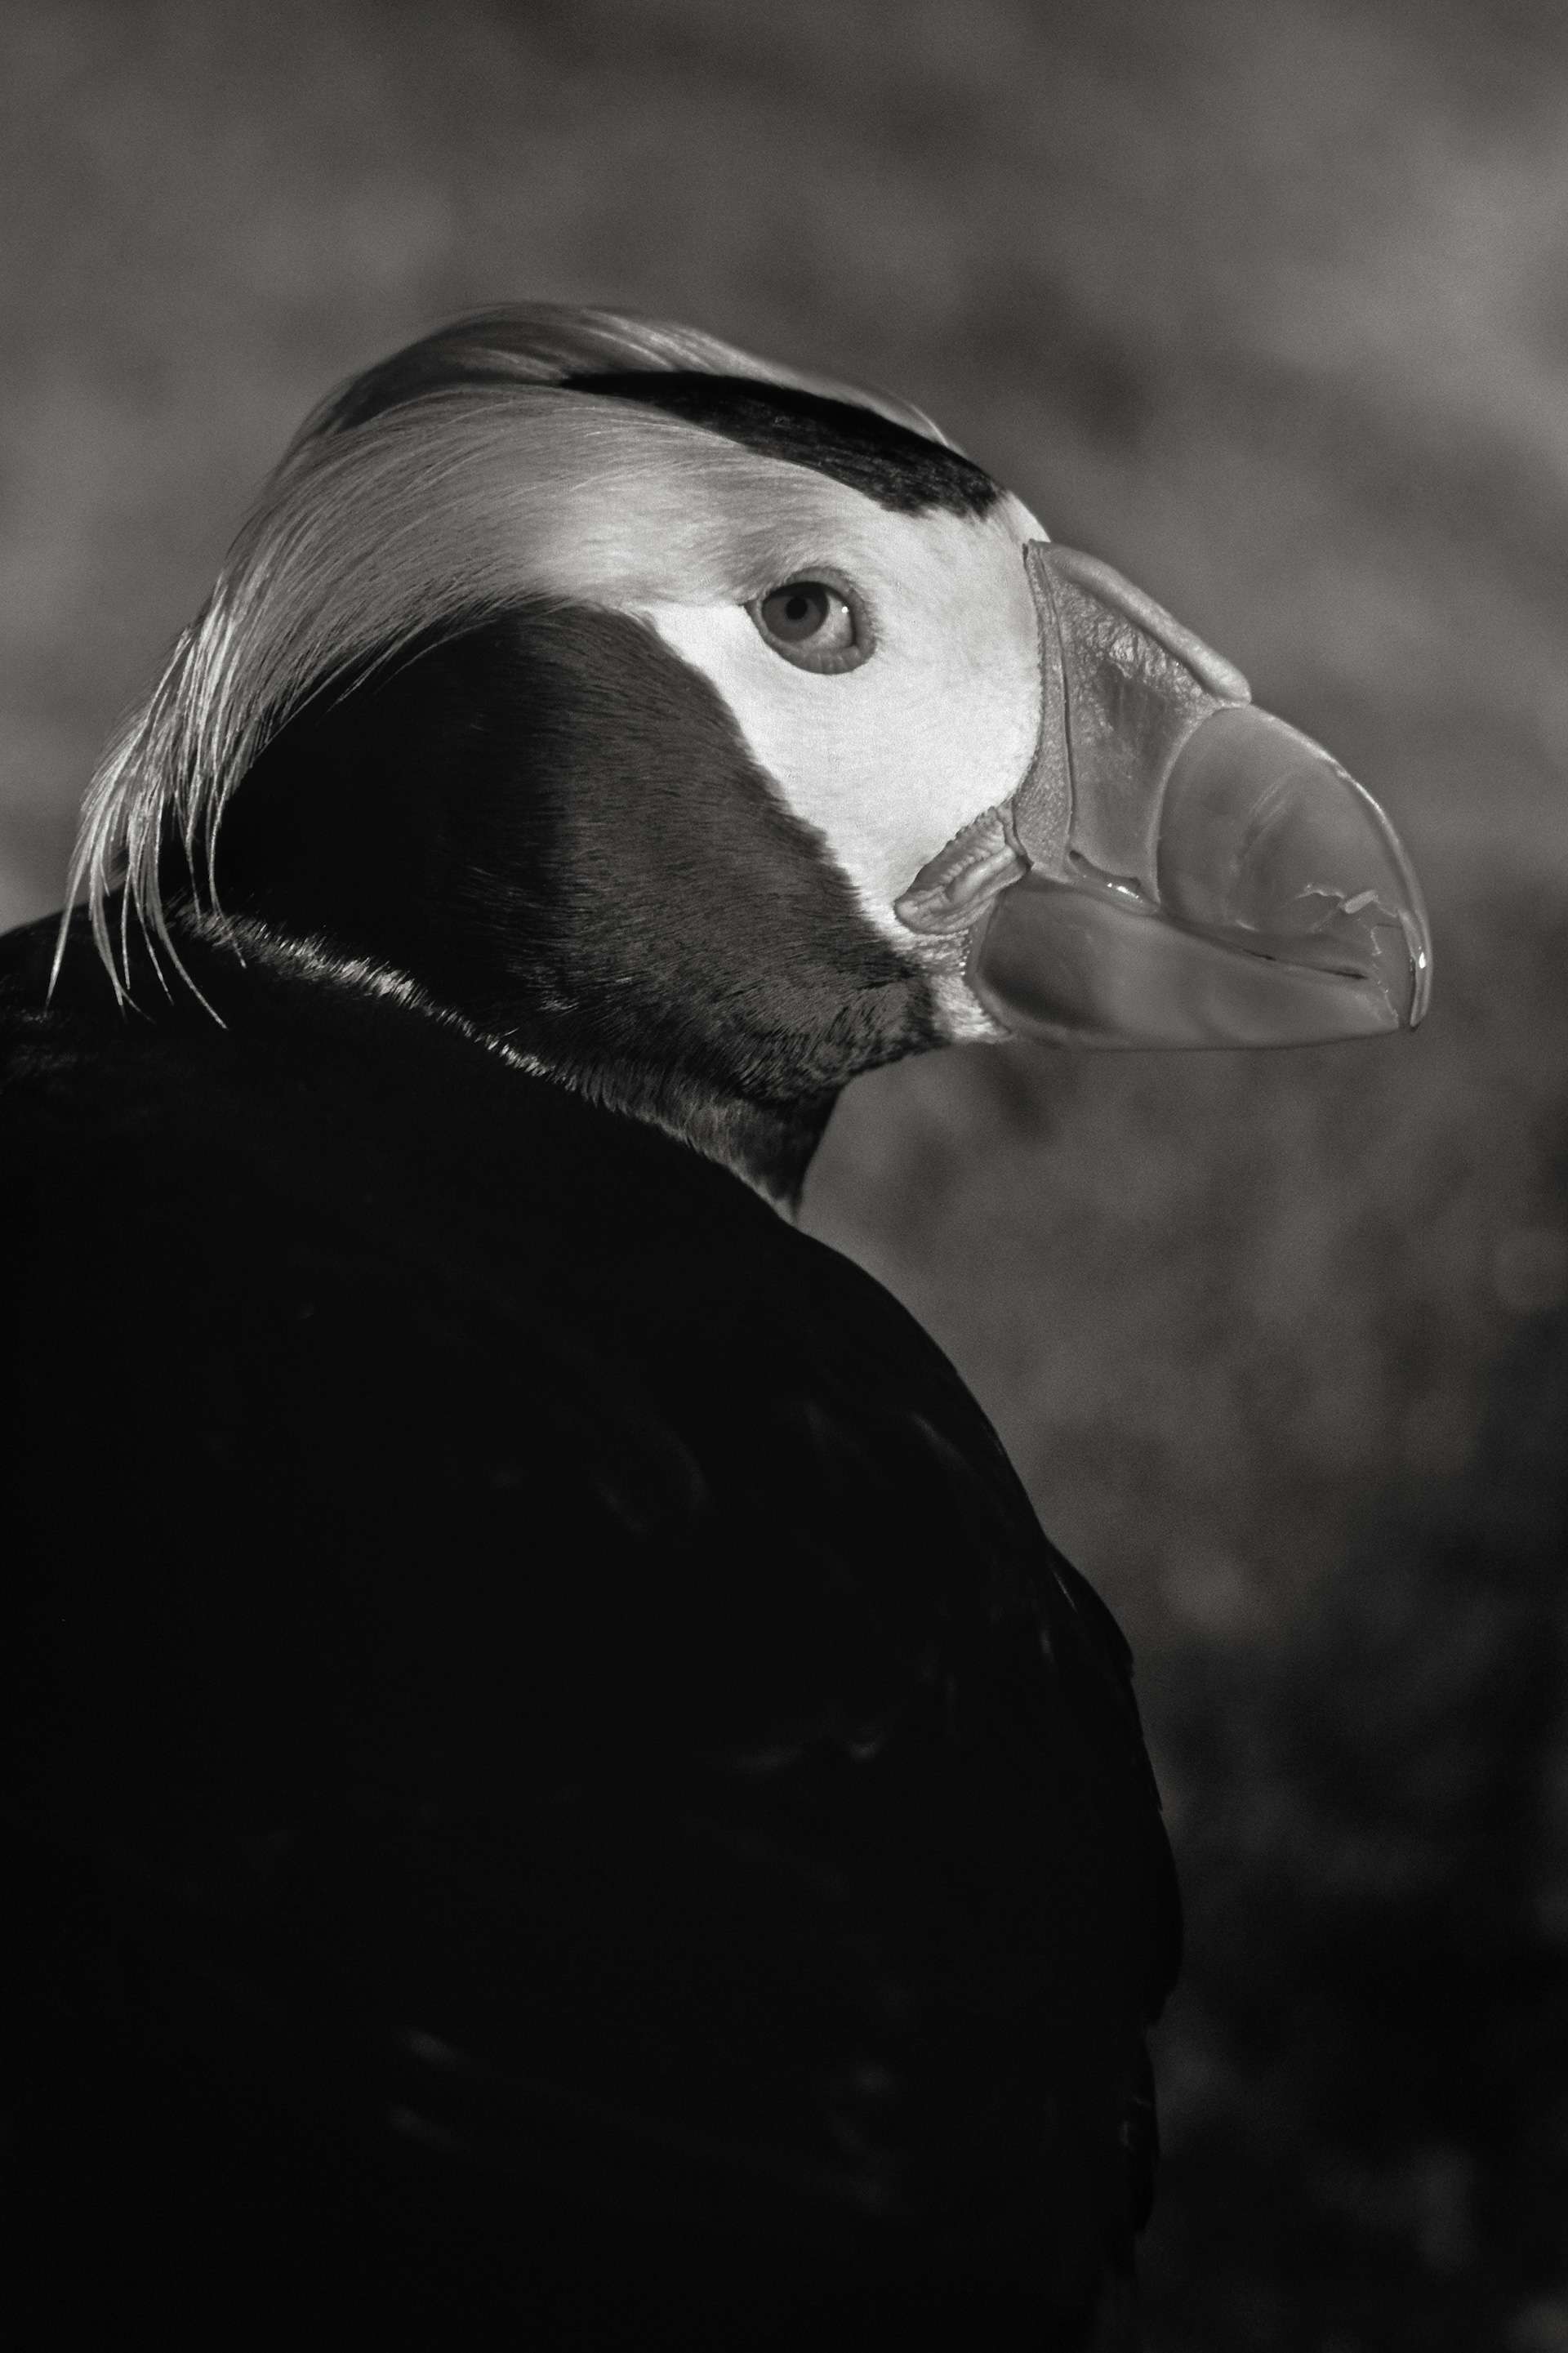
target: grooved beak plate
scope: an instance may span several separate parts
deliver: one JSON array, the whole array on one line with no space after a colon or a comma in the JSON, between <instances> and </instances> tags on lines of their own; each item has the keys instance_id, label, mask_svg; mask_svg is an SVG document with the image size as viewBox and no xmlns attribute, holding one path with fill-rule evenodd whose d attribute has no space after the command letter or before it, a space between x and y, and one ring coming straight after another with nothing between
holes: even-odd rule
<instances>
[{"instance_id":1,"label":"grooved beak plate","mask_svg":"<svg viewBox=\"0 0 1568 2353\"><path fill-rule=\"evenodd\" d=\"M1041 749L1017 801L1016 840L1028 870L996 895L970 950L968 979L983 1004L1008 1029L1051 1043L1131 1048L1281 1046L1373 1035L1418 1024L1427 1007L1432 969L1429 929L1418 881L1392 826L1373 798L1308 737L1245 701L1246 681L1106 567L1060 549L1028 549L1040 617L1045 691Z\"/></svg>"}]
</instances>

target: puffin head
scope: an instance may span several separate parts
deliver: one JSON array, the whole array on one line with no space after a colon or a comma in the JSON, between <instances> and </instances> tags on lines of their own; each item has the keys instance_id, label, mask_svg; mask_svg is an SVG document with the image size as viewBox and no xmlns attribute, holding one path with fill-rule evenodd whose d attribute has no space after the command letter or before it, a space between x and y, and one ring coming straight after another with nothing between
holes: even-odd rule
<instances>
[{"instance_id":1,"label":"puffin head","mask_svg":"<svg viewBox=\"0 0 1568 2353\"><path fill-rule=\"evenodd\" d=\"M788 1204L838 1091L856 1073L921 1048L1020 1036L1063 1047L1282 1046L1414 1026L1425 1009L1431 956L1418 884L1378 806L1316 744L1253 707L1242 675L1105 565L1053 544L1029 511L904 404L766 364L702 334L615 313L530 304L458 322L356 377L306 422L145 706L110 751L90 793L74 876L121 994L140 941L168 986L202 948L303 959L425 1003L517 1060L679 1134Z\"/></svg>"}]
</instances>

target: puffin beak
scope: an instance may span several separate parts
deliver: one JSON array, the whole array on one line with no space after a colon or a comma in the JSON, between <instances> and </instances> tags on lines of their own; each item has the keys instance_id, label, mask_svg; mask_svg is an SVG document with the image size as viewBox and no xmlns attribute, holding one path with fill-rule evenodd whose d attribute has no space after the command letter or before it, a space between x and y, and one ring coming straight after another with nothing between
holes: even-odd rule
<instances>
[{"instance_id":1,"label":"puffin beak","mask_svg":"<svg viewBox=\"0 0 1568 2353\"><path fill-rule=\"evenodd\" d=\"M1044 689L1039 744L1030 772L1002 818L1009 857L973 933L966 971L975 996L1006 1029L1052 1044L1132 1048L1285 1046L1363 1036L1417 1025L1428 1004L1432 951L1421 891L1403 848L1377 803L1321 749L1283 722L1251 707L1247 680L1105 565L1056 545L1035 542L1024 551L1039 620Z\"/></svg>"}]
</instances>

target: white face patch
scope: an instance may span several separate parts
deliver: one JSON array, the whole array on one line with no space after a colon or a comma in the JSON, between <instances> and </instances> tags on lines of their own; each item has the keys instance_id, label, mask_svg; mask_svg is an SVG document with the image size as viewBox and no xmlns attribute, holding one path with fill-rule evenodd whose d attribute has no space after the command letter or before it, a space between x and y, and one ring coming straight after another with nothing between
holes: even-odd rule
<instances>
[{"instance_id":1,"label":"white face patch","mask_svg":"<svg viewBox=\"0 0 1568 2353\"><path fill-rule=\"evenodd\" d=\"M1016 501L1004 497L985 518L896 514L810 467L765 456L645 404L586 396L528 376L517 383L461 384L388 409L349 429L309 432L281 468L152 694L110 748L94 780L72 869L70 890L88 889L100 950L114 968L106 901L119 875L142 929L162 931L158 853L171 820L191 839L214 830L231 788L282 720L363 655L386 660L417 641L541 596L641 616L721 693L752 755L795 813L818 832L874 926L906 947L911 936L891 910L919 871L977 815L1008 797L1023 779L1037 732L1036 624L1020 548L1041 533ZM863 666L834 675L798 669L760 637L745 607L786 583L816 577L851 587L870 616L876 649ZM953 976L963 1018L986 1018Z\"/></svg>"},{"instance_id":2,"label":"white face patch","mask_svg":"<svg viewBox=\"0 0 1568 2353\"><path fill-rule=\"evenodd\" d=\"M892 907L923 865L970 821L1011 794L1024 776L1037 743L1041 696L1036 611L1020 551L1026 537L1044 536L1017 502L1005 499L986 517L890 512L858 492L793 468L766 469L793 478L788 545L770 580L747 577L726 599L694 601L679 591L634 605L680 658L702 672L722 696L751 751L796 816L819 830L870 919L885 935L910 943ZM820 577L852 587L868 613L875 650L858 669L824 675L796 667L768 645L746 608L746 599L789 579Z\"/></svg>"}]
</instances>

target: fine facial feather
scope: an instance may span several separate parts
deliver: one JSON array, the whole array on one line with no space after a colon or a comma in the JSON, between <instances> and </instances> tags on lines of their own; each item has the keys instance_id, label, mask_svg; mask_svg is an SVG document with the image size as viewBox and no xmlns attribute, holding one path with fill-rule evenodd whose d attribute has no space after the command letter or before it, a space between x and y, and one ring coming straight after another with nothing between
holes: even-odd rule
<instances>
[{"instance_id":1,"label":"fine facial feather","mask_svg":"<svg viewBox=\"0 0 1568 2353\"><path fill-rule=\"evenodd\" d=\"M231 797L278 730L352 680L361 687L411 649L541 595L644 617L719 690L768 783L815 832L879 936L912 947L892 906L932 853L1019 783L1039 719L1034 625L1018 549L1039 527L907 406L780 370L771 394L759 364L709 339L603 317L552 334L548 319L498 321L417 345L324 406L291 450L147 704L110 751L89 795L71 885L89 895L100 954L116 968L105 908L115 877L123 873L118 978L125 987L135 926L178 961L163 898L170 838L181 837L198 895L212 896L215 839ZM791 669L759 638L745 608L782 580L821 574L853 585L877 634L875 657L853 676L827 679ZM952 1038L996 1035L940 944L914 942ZM805 449L827 469L771 454L809 426ZM594 398L548 380L564 360ZM707 396L700 370L740 364L752 375L714 376Z\"/></svg>"},{"instance_id":2,"label":"fine facial feather","mask_svg":"<svg viewBox=\"0 0 1568 2353\"><path fill-rule=\"evenodd\" d=\"M414 643L542 594L624 607L679 584L694 598L762 592L813 518L816 481L658 415L547 390L485 387L432 398L376 418L350 436L318 440L295 458L247 527L205 608L182 639L152 697L108 754L89 794L72 881L91 893L100 949L109 946L100 910L117 868L125 868L129 914L162 935L163 913L157 867L172 825L203 870L226 802L266 743L302 704L366 661L385 666Z\"/></svg>"},{"instance_id":3,"label":"fine facial feather","mask_svg":"<svg viewBox=\"0 0 1568 2353\"><path fill-rule=\"evenodd\" d=\"M893 905L928 860L968 823L1014 791L1027 769L1039 725L1041 701L1036 614L1020 554L1028 526L1012 501L980 520L946 513L892 515L856 494L827 484L817 495L816 541L800 540L790 569L802 576L846 577L866 604L876 650L858 670L826 679L781 662L734 599L660 598L640 607L673 649L710 679L725 700L759 765L774 782L795 814L820 830L838 868L851 880L868 919L889 938L910 942Z\"/></svg>"},{"instance_id":4,"label":"fine facial feather","mask_svg":"<svg viewBox=\"0 0 1568 2353\"><path fill-rule=\"evenodd\" d=\"M384 987L416 974L421 997L583 1092L649 1118L784 1200L794 1197L835 1094L854 1072L939 1039L928 970L868 923L848 881L755 763L719 691L644 619L589 606L552 603L474 625L301 719L260 754L217 839L216 890L227 916L251 918L270 943L298 942L379 970ZM192 917L182 909L175 928L184 955Z\"/></svg>"}]
</instances>

